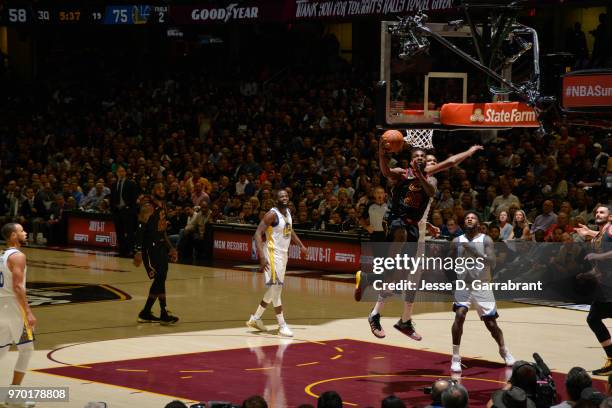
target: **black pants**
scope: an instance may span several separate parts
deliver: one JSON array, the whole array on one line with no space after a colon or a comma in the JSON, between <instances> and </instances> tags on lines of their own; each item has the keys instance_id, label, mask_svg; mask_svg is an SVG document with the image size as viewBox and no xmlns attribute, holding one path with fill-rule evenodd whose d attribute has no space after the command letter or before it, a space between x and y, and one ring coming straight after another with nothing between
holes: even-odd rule
<instances>
[{"instance_id":1,"label":"black pants","mask_svg":"<svg viewBox=\"0 0 612 408\"><path fill-rule=\"evenodd\" d=\"M587 322L592 331L594 332L597 338L600 343L606 340L610 339L610 334L608 330L604 324L603 324L602 320L608 318L612 318L612 302L602 302L594 301L591 306L590 311L587 317Z\"/></svg>"},{"instance_id":2,"label":"black pants","mask_svg":"<svg viewBox=\"0 0 612 408\"><path fill-rule=\"evenodd\" d=\"M137 215L133 209L129 208L123 208L117 210L114 215L114 222L117 235L117 239L120 255L128 255L132 252L135 240L135 234Z\"/></svg>"},{"instance_id":3,"label":"black pants","mask_svg":"<svg viewBox=\"0 0 612 408\"><path fill-rule=\"evenodd\" d=\"M166 305L166 291L165 284L167 276L169 262L168 249L164 243L156 243L153 245L148 245L142 250L143 263L149 277L153 280L150 288L149 295L145 308L146 309L150 310L156 299L159 299L161 309L165 309Z\"/></svg>"}]
</instances>

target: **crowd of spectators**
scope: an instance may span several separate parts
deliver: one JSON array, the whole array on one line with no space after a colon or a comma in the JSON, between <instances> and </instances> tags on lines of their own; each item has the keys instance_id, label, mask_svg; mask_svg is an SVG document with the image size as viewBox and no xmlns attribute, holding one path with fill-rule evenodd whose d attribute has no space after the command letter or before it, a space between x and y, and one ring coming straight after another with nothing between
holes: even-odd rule
<instances>
[{"instance_id":1,"label":"crowd of spectators","mask_svg":"<svg viewBox=\"0 0 612 408\"><path fill-rule=\"evenodd\" d=\"M0 213L4 221L16 220L24 224L36 243L64 244L66 239L65 222L68 211L117 213L117 203L111 202L112 188L118 188L117 171L122 166L136 186L136 205L148 194L154 182L163 182L167 191L169 234L176 244L187 243L183 252L188 258L209 236L211 222L229 222L255 225L274 204L274 192L282 187L288 191L295 229L379 235L388 186L379 169L373 88L378 74L336 58L323 70L291 68L267 81L248 74L228 82L189 71L178 77L137 80L113 76L91 83L50 83L34 95L17 91L1 101L0 118ZM474 209L485 223L482 230L498 240L520 239L542 241L580 240L571 227L592 223L595 204L609 201L612 184L612 137L605 130L561 124L544 135L529 129L514 129L483 138L477 131L434 135L435 153L439 161L476 143L485 143L485 149L456 167L436 175L439 189L428 220L440 229L443 237L454 237L462 233L464 212ZM409 151L393 156L396 166L408 166Z\"/></svg>"},{"instance_id":2,"label":"crowd of spectators","mask_svg":"<svg viewBox=\"0 0 612 408\"><path fill-rule=\"evenodd\" d=\"M493 392L487 401L481 401L477 398L470 400L468 389L455 379L438 379L429 387L425 388L431 399L428 404L416 403L403 400L394 395L387 396L380 403L380 408L396 408L417 407L434 408L438 407L459 408L467 408L471 406L485 406L489 408L567 408L572 407L595 408L608 408L612 406L612 376L609 377L605 391L595 389L591 377L584 368L574 367L569 371L563 385L556 385L566 398L561 401L558 395L554 397L555 392L549 393L542 388L542 381L538 382L538 369L535 364L522 361L517 361L513 366L510 378L501 389ZM335 391L327 391L318 396L316 408L343 408L343 398ZM261 396L251 396L242 403L241 408L268 408L267 402ZM174 401L166 405L166 408L187 408L185 404L179 401ZM309 404L302 404L298 408L315 408Z\"/></svg>"}]
</instances>

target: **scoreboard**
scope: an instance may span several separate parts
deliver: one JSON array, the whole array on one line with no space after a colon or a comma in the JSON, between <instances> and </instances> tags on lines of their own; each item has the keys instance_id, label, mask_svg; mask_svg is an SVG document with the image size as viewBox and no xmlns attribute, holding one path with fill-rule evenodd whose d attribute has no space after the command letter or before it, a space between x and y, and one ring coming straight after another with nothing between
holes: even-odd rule
<instances>
[{"instance_id":1,"label":"scoreboard","mask_svg":"<svg viewBox=\"0 0 612 408\"><path fill-rule=\"evenodd\" d=\"M116 25L161 24L168 23L168 6L148 5L137 4L139 5L95 6L81 6L75 7L65 6L45 7L7 6L0 10L0 25L43 24L93 24Z\"/></svg>"}]
</instances>

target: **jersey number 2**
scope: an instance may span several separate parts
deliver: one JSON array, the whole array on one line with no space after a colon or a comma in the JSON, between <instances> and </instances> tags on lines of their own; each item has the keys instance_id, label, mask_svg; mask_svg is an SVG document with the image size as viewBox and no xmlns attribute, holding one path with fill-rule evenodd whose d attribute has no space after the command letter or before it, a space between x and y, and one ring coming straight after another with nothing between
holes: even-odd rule
<instances>
[{"instance_id":1,"label":"jersey number 2","mask_svg":"<svg viewBox=\"0 0 612 408\"><path fill-rule=\"evenodd\" d=\"M4 287L4 276L2 272L0 270L0 288Z\"/></svg>"}]
</instances>

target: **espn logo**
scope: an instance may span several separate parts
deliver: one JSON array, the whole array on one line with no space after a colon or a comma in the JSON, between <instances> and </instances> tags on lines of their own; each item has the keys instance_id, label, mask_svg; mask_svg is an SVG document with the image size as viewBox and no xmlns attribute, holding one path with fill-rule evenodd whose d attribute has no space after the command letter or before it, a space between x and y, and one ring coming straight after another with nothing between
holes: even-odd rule
<instances>
[{"instance_id":1,"label":"espn logo","mask_svg":"<svg viewBox=\"0 0 612 408\"><path fill-rule=\"evenodd\" d=\"M355 261L355 256L354 254L344 253L336 253L335 256L335 261L338 262L354 263Z\"/></svg>"},{"instance_id":2,"label":"espn logo","mask_svg":"<svg viewBox=\"0 0 612 408\"><path fill-rule=\"evenodd\" d=\"M95 240L96 242L101 243L111 243L111 237L107 235L96 235Z\"/></svg>"},{"instance_id":3,"label":"espn logo","mask_svg":"<svg viewBox=\"0 0 612 408\"><path fill-rule=\"evenodd\" d=\"M86 234L81 234L75 233L73 237L73 240L76 242L88 242L89 236Z\"/></svg>"}]
</instances>

